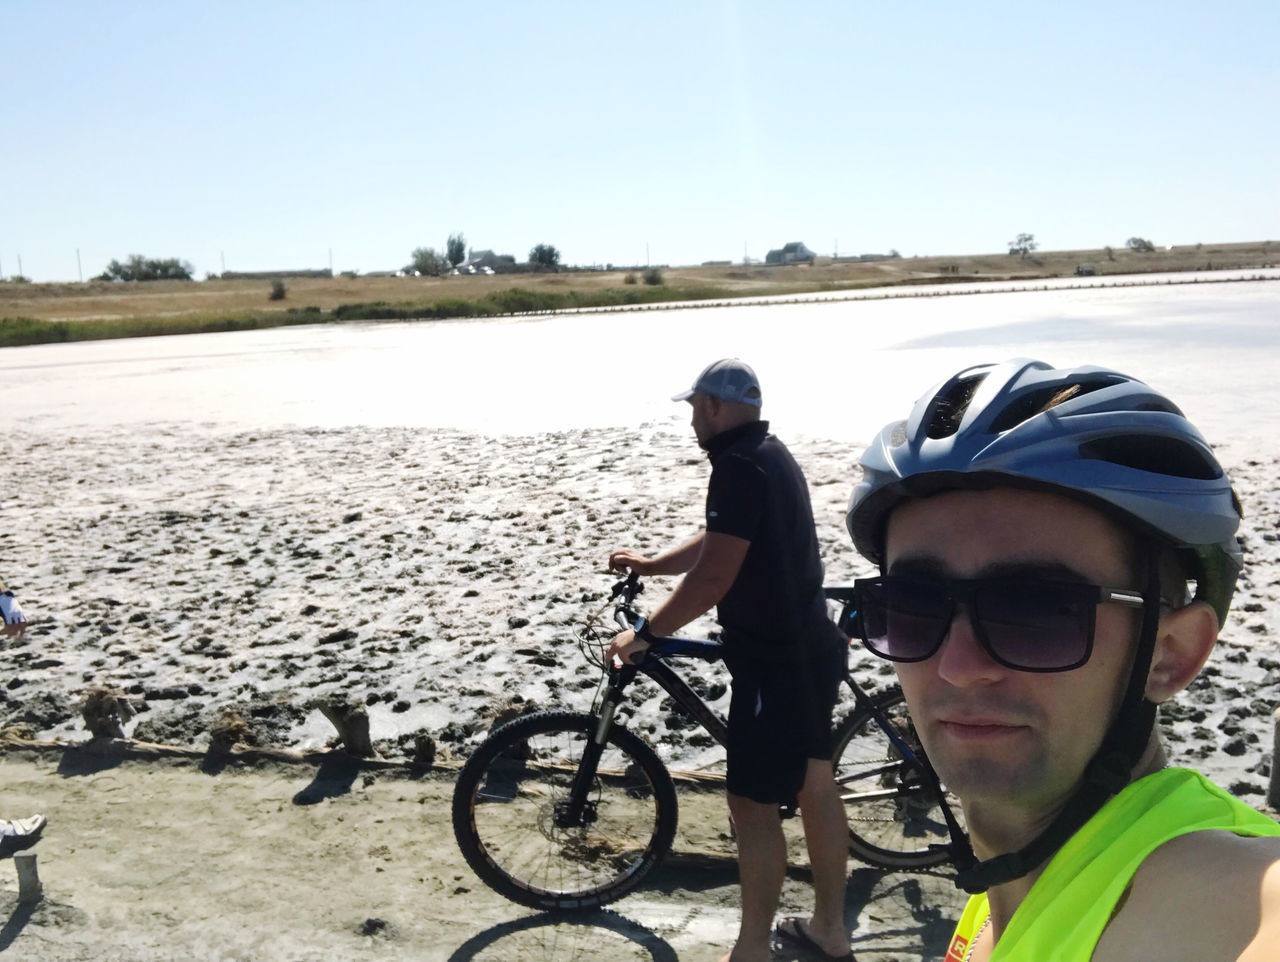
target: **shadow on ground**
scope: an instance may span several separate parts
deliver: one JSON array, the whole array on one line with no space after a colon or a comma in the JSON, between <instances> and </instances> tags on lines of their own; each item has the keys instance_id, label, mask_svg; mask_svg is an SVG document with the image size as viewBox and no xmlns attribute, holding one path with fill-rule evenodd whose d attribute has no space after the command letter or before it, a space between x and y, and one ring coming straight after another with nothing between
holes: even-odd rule
<instances>
[{"instance_id":1,"label":"shadow on ground","mask_svg":"<svg viewBox=\"0 0 1280 962\"><path fill-rule=\"evenodd\" d=\"M450 955L448 962L496 962L502 960L520 959L526 962L564 962L586 959L608 959L612 962L626 962L633 959L648 962L678 962L678 956L669 944L646 927L612 911L598 909L574 913L552 912L531 915L498 924L470 938Z\"/></svg>"}]
</instances>

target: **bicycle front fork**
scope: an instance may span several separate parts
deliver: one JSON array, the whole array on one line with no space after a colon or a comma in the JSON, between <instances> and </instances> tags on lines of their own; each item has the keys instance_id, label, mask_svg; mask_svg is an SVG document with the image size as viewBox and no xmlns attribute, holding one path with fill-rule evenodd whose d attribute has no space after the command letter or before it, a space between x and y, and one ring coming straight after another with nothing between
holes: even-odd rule
<instances>
[{"instance_id":1,"label":"bicycle front fork","mask_svg":"<svg viewBox=\"0 0 1280 962\"><path fill-rule=\"evenodd\" d=\"M596 779L598 766L611 731L615 714L621 699L621 691L611 687L604 696L594 733L585 745L567 797L557 808L557 822L562 828L581 827L594 821L595 807L590 798Z\"/></svg>"}]
</instances>

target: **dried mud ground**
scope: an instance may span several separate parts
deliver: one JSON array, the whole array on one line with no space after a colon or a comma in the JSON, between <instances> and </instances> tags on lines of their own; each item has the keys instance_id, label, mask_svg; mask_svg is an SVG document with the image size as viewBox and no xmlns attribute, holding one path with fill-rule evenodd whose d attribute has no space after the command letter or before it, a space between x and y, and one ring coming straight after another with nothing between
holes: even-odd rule
<instances>
[{"instance_id":1,"label":"dried mud ground","mask_svg":"<svg viewBox=\"0 0 1280 962\"><path fill-rule=\"evenodd\" d=\"M451 960L714 959L729 946L736 924L736 872L722 799L703 793L682 796L681 827L674 852L642 890L605 911L569 921L523 909L483 887L461 860L449 825L449 778L335 778L321 804L296 804L298 792L318 787L311 767L274 765L207 775L194 764L132 763L59 774L59 758L8 758L0 763L6 806L47 811L51 822L37 850L45 897L33 912L18 904L12 862L0 862L0 953L33 960L320 960L361 958ZM941 876L889 874L855 867L847 904L848 921L863 960L938 958L949 932L955 888ZM787 882L784 908L803 912L808 882L797 831L791 830L795 868Z\"/></svg>"},{"instance_id":2,"label":"dried mud ground","mask_svg":"<svg viewBox=\"0 0 1280 962\"><path fill-rule=\"evenodd\" d=\"M236 432L159 424L86 433L17 431L0 441L0 576L15 588L33 622L25 637L5 641L0 723L32 739L84 742L77 702L95 685L127 692L138 714L125 729L135 739L203 748L219 715L237 711L260 746L321 747L332 732L315 706L319 699L344 698L367 706L375 745L386 759L402 758L427 735L443 761L465 757L499 713L536 707L589 707L599 676L573 643L575 625L606 596L603 561L614 547L658 548L698 530L707 467L687 434L659 426L497 438L428 429ZM733 941L738 897L723 803L705 795L684 802L675 854L654 880L606 914L572 922L532 914L487 891L460 861L448 822L449 768L419 779L275 763L202 770L199 761L96 758L82 748L36 750L8 747L0 757L0 818L44 810L52 821L37 850L46 897L35 909L18 904L12 863L0 863L0 952L22 959L712 959ZM1163 715L1175 761L1195 765L1260 808L1271 765L1272 712L1280 702L1280 654L1276 642L1280 515L1275 448L1237 443L1220 448L1244 502L1246 570L1231 619L1206 674ZM943 876L876 872L854 863L845 914L860 960L940 957L960 899ZM786 436L809 477L829 583L863 574L841 525L859 446ZM660 697L638 689L627 720L675 767L703 764L711 753L698 732L667 724ZM803 851L796 847L782 909L803 912L807 889ZM695 682L717 707L726 707L722 678L708 665ZM852 664L871 687L889 683L881 667L854 653Z\"/></svg>"}]
</instances>

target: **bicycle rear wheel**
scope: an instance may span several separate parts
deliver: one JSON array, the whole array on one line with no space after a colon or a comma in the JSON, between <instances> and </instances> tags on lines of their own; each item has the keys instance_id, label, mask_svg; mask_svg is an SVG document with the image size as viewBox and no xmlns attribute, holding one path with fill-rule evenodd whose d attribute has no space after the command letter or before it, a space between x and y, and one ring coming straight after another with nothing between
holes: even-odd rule
<instances>
[{"instance_id":1,"label":"bicycle rear wheel","mask_svg":"<svg viewBox=\"0 0 1280 962\"><path fill-rule=\"evenodd\" d=\"M858 710L837 727L833 761L835 775L850 825L850 852L868 863L887 868L922 868L940 864L948 859L948 853L929 846L950 842L950 835L936 795L918 764L906 760L891 742L870 710ZM895 687L876 697L876 705L886 721L911 749L924 755L908 716L902 692ZM953 810L959 818L958 805L951 799Z\"/></svg>"},{"instance_id":2,"label":"bicycle rear wheel","mask_svg":"<svg viewBox=\"0 0 1280 962\"><path fill-rule=\"evenodd\" d=\"M671 846L677 822L677 799L671 778L655 752L638 737L615 724L590 784L583 811L575 817L566 802L581 759L599 724L598 716L569 712L541 712L519 718L496 729L479 747L460 772L454 791L452 813L455 835L467 863L488 886L517 903L540 909L573 909L597 907L627 895L655 867Z\"/></svg>"}]
</instances>

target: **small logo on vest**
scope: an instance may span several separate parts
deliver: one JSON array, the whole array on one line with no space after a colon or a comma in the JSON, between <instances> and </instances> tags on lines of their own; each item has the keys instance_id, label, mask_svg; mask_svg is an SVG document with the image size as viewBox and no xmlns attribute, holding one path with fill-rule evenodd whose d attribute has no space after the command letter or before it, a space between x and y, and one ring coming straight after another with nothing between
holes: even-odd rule
<instances>
[{"instance_id":1,"label":"small logo on vest","mask_svg":"<svg viewBox=\"0 0 1280 962\"><path fill-rule=\"evenodd\" d=\"M969 944L967 940L961 936L956 935L944 959L944 962L964 962L965 952Z\"/></svg>"}]
</instances>

